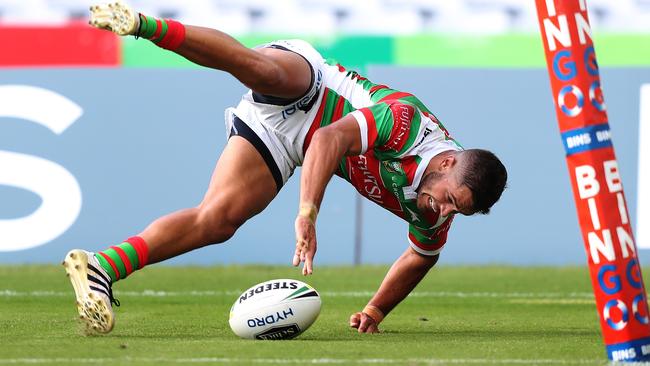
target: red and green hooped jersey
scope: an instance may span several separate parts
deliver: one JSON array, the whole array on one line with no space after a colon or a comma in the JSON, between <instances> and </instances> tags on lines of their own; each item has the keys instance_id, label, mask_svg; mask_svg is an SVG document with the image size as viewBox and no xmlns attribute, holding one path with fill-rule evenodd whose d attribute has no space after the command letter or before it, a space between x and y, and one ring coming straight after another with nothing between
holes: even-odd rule
<instances>
[{"instance_id":1,"label":"red and green hooped jersey","mask_svg":"<svg viewBox=\"0 0 650 366\"><path fill-rule=\"evenodd\" d=\"M344 158L340 163L337 174L352 184L360 194L409 222L408 240L415 251L427 255L435 255L439 253L446 241L447 233L454 217L441 217L437 214L421 214L416 206L417 190L425 169L432 157L444 151L463 149L416 96L391 89L384 85L375 84L353 71L348 71L339 65L323 65L324 85L318 110L302 147L305 152L315 130L336 121L350 113L357 119L361 131L362 155Z\"/></svg>"}]
</instances>

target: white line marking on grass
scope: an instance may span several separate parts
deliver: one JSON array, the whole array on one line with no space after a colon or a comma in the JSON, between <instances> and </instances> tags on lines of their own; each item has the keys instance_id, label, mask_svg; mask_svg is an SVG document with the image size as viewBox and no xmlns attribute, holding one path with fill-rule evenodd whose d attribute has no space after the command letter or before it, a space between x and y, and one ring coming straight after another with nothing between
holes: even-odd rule
<instances>
[{"instance_id":1,"label":"white line marking on grass","mask_svg":"<svg viewBox=\"0 0 650 366\"><path fill-rule=\"evenodd\" d=\"M538 293L530 292L447 292L443 291L437 292L416 291L410 294L409 297L428 298L479 298L542 299L594 299L593 293L585 292L559 293L560 292L542 292ZM147 289L142 291L115 291L116 296L160 297L184 297L237 296L241 294L243 290L217 291L167 291L151 290ZM73 292L59 291L20 291L5 289L0 291L0 298L5 297L51 297L70 296ZM350 297L355 298L359 297L364 298L374 295L373 291L324 291L319 293L324 297Z\"/></svg>"},{"instance_id":2,"label":"white line marking on grass","mask_svg":"<svg viewBox=\"0 0 650 366\"><path fill-rule=\"evenodd\" d=\"M473 364L512 365L537 365L541 364L560 365L576 365L580 364L601 365L607 364L606 360L590 360L584 359L574 360L552 359L435 359L419 358L397 359L370 359L318 358L312 359L306 358L302 359L240 358L169 358L159 357L155 358L137 357L127 357L123 358L28 358L0 359L0 364L41 364L62 363L66 364L77 363L99 364L130 363L134 364L167 362L184 364L189 363L205 364L203 363L222 364L240 363L255 364L400 364L419 365Z\"/></svg>"},{"instance_id":3,"label":"white line marking on grass","mask_svg":"<svg viewBox=\"0 0 650 366\"><path fill-rule=\"evenodd\" d=\"M572 299L544 298L542 299L509 299L508 302L514 304L520 304L543 305L551 304L556 305L591 305L595 304L595 299Z\"/></svg>"}]
</instances>

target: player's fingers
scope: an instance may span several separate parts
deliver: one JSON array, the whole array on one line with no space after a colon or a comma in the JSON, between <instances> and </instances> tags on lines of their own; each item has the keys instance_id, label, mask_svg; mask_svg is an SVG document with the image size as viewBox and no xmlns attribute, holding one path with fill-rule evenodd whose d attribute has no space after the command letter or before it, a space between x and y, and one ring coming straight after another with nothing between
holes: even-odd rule
<instances>
[{"instance_id":1,"label":"player's fingers","mask_svg":"<svg viewBox=\"0 0 650 366\"><path fill-rule=\"evenodd\" d=\"M302 258L303 249L305 245L305 240L298 238L296 244L296 248L293 260L293 262L292 262L294 266L298 266L302 261L304 261Z\"/></svg>"},{"instance_id":2,"label":"player's fingers","mask_svg":"<svg viewBox=\"0 0 650 366\"><path fill-rule=\"evenodd\" d=\"M313 273L313 254L307 254L305 259L305 263L303 269L303 275L309 275Z\"/></svg>"},{"instance_id":3,"label":"player's fingers","mask_svg":"<svg viewBox=\"0 0 650 366\"><path fill-rule=\"evenodd\" d=\"M365 333L370 325L371 323L368 319L368 317L366 316L361 315L360 319L360 323L358 327L358 332L361 333Z\"/></svg>"},{"instance_id":4,"label":"player's fingers","mask_svg":"<svg viewBox=\"0 0 650 366\"><path fill-rule=\"evenodd\" d=\"M374 319L367 315L362 313L360 316L360 324L358 328L358 332L361 333L377 333L378 331L378 327L376 322Z\"/></svg>"},{"instance_id":5,"label":"player's fingers","mask_svg":"<svg viewBox=\"0 0 650 366\"><path fill-rule=\"evenodd\" d=\"M361 333L379 333L379 330L377 325L373 323L369 324L367 323L363 325L365 326L360 325L358 328L358 332Z\"/></svg>"},{"instance_id":6,"label":"player's fingers","mask_svg":"<svg viewBox=\"0 0 650 366\"><path fill-rule=\"evenodd\" d=\"M298 247L297 247L294 253L293 259L292 262L293 266L298 266L300 262L300 251Z\"/></svg>"},{"instance_id":7,"label":"player's fingers","mask_svg":"<svg viewBox=\"0 0 650 366\"><path fill-rule=\"evenodd\" d=\"M372 322L368 327L366 330L366 333L378 333L379 331L377 324L374 322Z\"/></svg>"},{"instance_id":8,"label":"player's fingers","mask_svg":"<svg viewBox=\"0 0 650 366\"><path fill-rule=\"evenodd\" d=\"M360 333L365 333L368 325L362 321L357 328L359 334Z\"/></svg>"},{"instance_id":9,"label":"player's fingers","mask_svg":"<svg viewBox=\"0 0 650 366\"><path fill-rule=\"evenodd\" d=\"M352 314L349 320L349 323L350 327L357 328L359 327L360 323L360 319L361 313L359 312Z\"/></svg>"},{"instance_id":10,"label":"player's fingers","mask_svg":"<svg viewBox=\"0 0 650 366\"><path fill-rule=\"evenodd\" d=\"M303 242L304 244L301 249L301 254L300 256L301 262L306 262L308 256L310 245L308 244L310 244L308 240L304 240Z\"/></svg>"}]
</instances>

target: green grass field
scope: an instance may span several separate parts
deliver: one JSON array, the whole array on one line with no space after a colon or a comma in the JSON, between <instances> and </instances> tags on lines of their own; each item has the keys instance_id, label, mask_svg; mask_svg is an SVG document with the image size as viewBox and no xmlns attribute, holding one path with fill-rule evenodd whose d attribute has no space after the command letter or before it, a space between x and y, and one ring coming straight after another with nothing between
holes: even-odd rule
<instances>
[{"instance_id":1,"label":"green grass field","mask_svg":"<svg viewBox=\"0 0 650 366\"><path fill-rule=\"evenodd\" d=\"M281 365L285 364L420 365L595 365L607 363L586 268L460 267L436 267L410 296L383 322L381 334L358 334L347 325L349 315L363 307L388 269L382 266L346 267L315 267L315 274L306 280L322 293L323 306L320 317L308 331L296 339L288 341L260 341L242 340L233 335L228 324L229 309L240 292L256 283L273 278L301 278L298 271L290 267L251 266L205 267L150 267L115 285L115 295L123 304L117 311L117 323L113 332L105 336L84 337L76 320L73 292L60 266L0 266L0 364L45 364L49 365L100 364L120 365L175 364Z\"/></svg>"}]
</instances>

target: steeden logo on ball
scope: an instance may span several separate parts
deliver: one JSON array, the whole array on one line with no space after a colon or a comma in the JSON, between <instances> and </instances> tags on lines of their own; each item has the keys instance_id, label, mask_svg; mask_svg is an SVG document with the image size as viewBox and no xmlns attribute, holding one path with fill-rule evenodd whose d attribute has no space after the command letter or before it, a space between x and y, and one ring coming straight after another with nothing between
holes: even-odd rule
<instances>
[{"instance_id":1,"label":"steeden logo on ball","mask_svg":"<svg viewBox=\"0 0 650 366\"><path fill-rule=\"evenodd\" d=\"M242 293L235 301L231 308L229 324L234 333L240 337L250 339L277 340L294 338L308 329L314 322L320 313L321 303L320 295L313 287L301 281L290 279L277 279L264 282L251 287Z\"/></svg>"}]
</instances>

